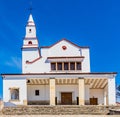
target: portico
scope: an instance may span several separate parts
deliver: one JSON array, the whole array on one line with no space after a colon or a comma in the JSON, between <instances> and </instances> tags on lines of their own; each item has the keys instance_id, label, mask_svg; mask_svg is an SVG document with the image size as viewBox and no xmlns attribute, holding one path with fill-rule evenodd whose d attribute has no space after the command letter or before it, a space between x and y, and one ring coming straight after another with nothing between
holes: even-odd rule
<instances>
[{"instance_id":1,"label":"portico","mask_svg":"<svg viewBox=\"0 0 120 117\"><path fill-rule=\"evenodd\" d=\"M108 87L108 77L111 75L101 74L89 74L89 76L84 74L84 78L83 75L79 75L82 77L78 77L78 75L73 75L64 76L63 73L60 77L60 75L54 75L52 74L53 77L46 76L46 78L27 78L27 88L28 92L27 94L29 98L28 97L28 102L35 102L33 101L40 102L37 104L42 104L59 105L81 105L107 105L110 103L109 96L110 94L108 93L109 91L107 87ZM30 92L33 89L37 89L37 86L43 88L39 89L40 93L40 95L45 95L45 97L42 97L44 98L40 100L40 97L38 100L34 100L33 95L35 95ZM65 103L65 99L62 97L66 97L64 96L68 97L69 103ZM44 89L44 94L42 94L42 93ZM113 85L112 86L113 88Z\"/></svg>"}]
</instances>

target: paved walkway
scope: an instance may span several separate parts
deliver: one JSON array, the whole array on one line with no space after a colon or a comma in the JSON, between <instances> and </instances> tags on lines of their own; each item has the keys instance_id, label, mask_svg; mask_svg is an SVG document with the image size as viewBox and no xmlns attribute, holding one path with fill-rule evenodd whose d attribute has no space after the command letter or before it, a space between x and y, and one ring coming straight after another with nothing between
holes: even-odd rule
<instances>
[{"instance_id":1,"label":"paved walkway","mask_svg":"<svg viewBox=\"0 0 120 117\"><path fill-rule=\"evenodd\" d=\"M120 115L0 115L0 117L120 117Z\"/></svg>"}]
</instances>

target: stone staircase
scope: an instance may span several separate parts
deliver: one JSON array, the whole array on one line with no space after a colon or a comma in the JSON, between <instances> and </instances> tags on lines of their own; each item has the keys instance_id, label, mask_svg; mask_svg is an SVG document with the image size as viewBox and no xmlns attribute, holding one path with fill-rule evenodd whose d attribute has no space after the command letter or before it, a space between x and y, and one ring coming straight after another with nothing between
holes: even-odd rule
<instances>
[{"instance_id":1,"label":"stone staircase","mask_svg":"<svg viewBox=\"0 0 120 117\"><path fill-rule=\"evenodd\" d=\"M85 114L100 115L105 115L109 113L109 107L105 106L81 106L73 105L69 106L59 105L55 106L43 105L44 106L40 105L32 106L28 105L30 106L25 106L9 107L4 107L2 111L2 114L5 115L74 115Z\"/></svg>"},{"instance_id":2,"label":"stone staircase","mask_svg":"<svg viewBox=\"0 0 120 117\"><path fill-rule=\"evenodd\" d=\"M54 106L44 105L32 106L28 105L30 106L25 106L9 107L4 107L1 113L1 114L6 115L76 115L85 114L89 115L87 114L92 115L107 115L109 113L109 109L120 109L120 106L83 106L73 105L69 106L71 105L67 106L61 105Z\"/></svg>"}]
</instances>

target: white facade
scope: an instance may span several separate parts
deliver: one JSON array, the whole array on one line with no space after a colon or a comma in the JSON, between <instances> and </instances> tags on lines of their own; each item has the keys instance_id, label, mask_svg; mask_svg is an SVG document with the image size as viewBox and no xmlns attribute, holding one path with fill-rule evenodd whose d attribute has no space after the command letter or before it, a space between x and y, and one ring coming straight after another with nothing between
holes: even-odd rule
<instances>
[{"instance_id":1,"label":"white facade","mask_svg":"<svg viewBox=\"0 0 120 117\"><path fill-rule=\"evenodd\" d=\"M4 102L9 102L11 98L10 91L11 89L10 88L20 89L19 90L19 101L11 100L11 102L15 104L19 104L22 105L24 100L27 100L27 88L26 79L25 78L21 78L17 77L18 78L13 78L9 77L11 78L6 79L8 78L4 78L3 83L3 98Z\"/></svg>"},{"instance_id":2,"label":"white facade","mask_svg":"<svg viewBox=\"0 0 120 117\"><path fill-rule=\"evenodd\" d=\"M70 105L68 104L81 105L111 105L116 103L115 92L115 78L116 74L115 72L105 73L94 73L90 71L90 58L89 47L82 47L75 44L65 39L63 39L53 45L39 48L39 44L36 35L36 29L34 21L31 14L30 14L28 22L26 28L26 33L25 37L23 41L22 52L22 74L2 74L3 80L3 101L6 103L11 103L16 105L37 104L51 104L49 105L61 104Z\"/></svg>"},{"instance_id":3,"label":"white facade","mask_svg":"<svg viewBox=\"0 0 120 117\"><path fill-rule=\"evenodd\" d=\"M74 57L72 56L76 57L80 57L84 56L84 59L80 61L82 61L82 70L78 72L90 72L90 68L89 53L89 48L80 48L76 47L67 41L63 39L62 41L61 41L57 44L52 47L48 48L41 48L41 57L39 56L39 52L36 48L29 50L27 49L29 48L23 49L23 73L42 73L46 72L47 73L51 72L50 63L48 59L46 58L49 57ZM26 62L27 60L32 62L33 61L37 59L38 58L40 57L41 58L37 60L37 61L32 64L26 64ZM63 46L65 45L67 48L67 50L63 50L62 47ZM62 72L66 72L66 71L60 71ZM43 66L45 67L40 67ZM70 71L67 71L67 73L68 72ZM75 72L77 72L76 70ZM37 69L34 69L35 68Z\"/></svg>"}]
</instances>

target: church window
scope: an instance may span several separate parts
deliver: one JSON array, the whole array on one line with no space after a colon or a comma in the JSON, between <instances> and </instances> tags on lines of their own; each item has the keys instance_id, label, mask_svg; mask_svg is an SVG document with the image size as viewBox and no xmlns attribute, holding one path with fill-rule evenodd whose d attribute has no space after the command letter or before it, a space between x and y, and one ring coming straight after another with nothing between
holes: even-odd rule
<instances>
[{"instance_id":1,"label":"church window","mask_svg":"<svg viewBox=\"0 0 120 117\"><path fill-rule=\"evenodd\" d=\"M66 46L62 46L62 49L65 50L68 48Z\"/></svg>"},{"instance_id":2,"label":"church window","mask_svg":"<svg viewBox=\"0 0 120 117\"><path fill-rule=\"evenodd\" d=\"M19 100L19 88L10 88L11 100Z\"/></svg>"},{"instance_id":3,"label":"church window","mask_svg":"<svg viewBox=\"0 0 120 117\"><path fill-rule=\"evenodd\" d=\"M31 33L31 31L33 30L29 29L29 33Z\"/></svg>"},{"instance_id":4,"label":"church window","mask_svg":"<svg viewBox=\"0 0 120 117\"><path fill-rule=\"evenodd\" d=\"M69 70L81 70L82 69L82 65L81 62L52 62L51 65L51 70L53 71L60 70L64 70L62 71L66 70L64 71Z\"/></svg>"},{"instance_id":5,"label":"church window","mask_svg":"<svg viewBox=\"0 0 120 117\"><path fill-rule=\"evenodd\" d=\"M31 45L32 45L32 41L29 41L28 44Z\"/></svg>"},{"instance_id":6,"label":"church window","mask_svg":"<svg viewBox=\"0 0 120 117\"><path fill-rule=\"evenodd\" d=\"M64 64L64 70L69 70L69 66L67 65L69 65L66 61Z\"/></svg>"},{"instance_id":7,"label":"church window","mask_svg":"<svg viewBox=\"0 0 120 117\"><path fill-rule=\"evenodd\" d=\"M76 68L77 70L81 70L81 62L77 62L76 64Z\"/></svg>"},{"instance_id":8,"label":"church window","mask_svg":"<svg viewBox=\"0 0 120 117\"><path fill-rule=\"evenodd\" d=\"M57 70L62 70L62 63L57 63Z\"/></svg>"},{"instance_id":9,"label":"church window","mask_svg":"<svg viewBox=\"0 0 120 117\"><path fill-rule=\"evenodd\" d=\"M51 63L51 70L56 70L56 63Z\"/></svg>"},{"instance_id":10,"label":"church window","mask_svg":"<svg viewBox=\"0 0 120 117\"><path fill-rule=\"evenodd\" d=\"M70 70L75 70L75 63L74 62L70 62Z\"/></svg>"},{"instance_id":11,"label":"church window","mask_svg":"<svg viewBox=\"0 0 120 117\"><path fill-rule=\"evenodd\" d=\"M38 96L39 96L39 90L35 90L35 95Z\"/></svg>"}]
</instances>

